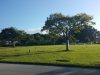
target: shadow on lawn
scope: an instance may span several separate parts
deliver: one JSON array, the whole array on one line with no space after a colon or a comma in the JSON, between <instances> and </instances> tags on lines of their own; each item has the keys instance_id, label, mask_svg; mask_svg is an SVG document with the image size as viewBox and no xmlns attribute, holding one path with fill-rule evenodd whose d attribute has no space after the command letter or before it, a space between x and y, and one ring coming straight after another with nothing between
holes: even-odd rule
<instances>
[{"instance_id":1,"label":"shadow on lawn","mask_svg":"<svg viewBox=\"0 0 100 75\"><path fill-rule=\"evenodd\" d=\"M10 54L0 55L0 57L16 57L21 56L32 55L31 53L20 53L16 54Z\"/></svg>"},{"instance_id":2,"label":"shadow on lawn","mask_svg":"<svg viewBox=\"0 0 100 75\"><path fill-rule=\"evenodd\" d=\"M96 62L95 65L97 68L100 67L100 62Z\"/></svg>"},{"instance_id":3,"label":"shadow on lawn","mask_svg":"<svg viewBox=\"0 0 100 75\"><path fill-rule=\"evenodd\" d=\"M0 58L1 61L3 58Z\"/></svg>"},{"instance_id":4,"label":"shadow on lawn","mask_svg":"<svg viewBox=\"0 0 100 75\"><path fill-rule=\"evenodd\" d=\"M62 62L71 62L68 60L57 60L55 61Z\"/></svg>"},{"instance_id":5,"label":"shadow on lawn","mask_svg":"<svg viewBox=\"0 0 100 75\"><path fill-rule=\"evenodd\" d=\"M53 54L61 52L71 52L73 50L68 51L64 50L61 50L57 51L59 50L55 51L46 51L40 50L42 51L36 51L35 54L42 54L46 53Z\"/></svg>"}]
</instances>

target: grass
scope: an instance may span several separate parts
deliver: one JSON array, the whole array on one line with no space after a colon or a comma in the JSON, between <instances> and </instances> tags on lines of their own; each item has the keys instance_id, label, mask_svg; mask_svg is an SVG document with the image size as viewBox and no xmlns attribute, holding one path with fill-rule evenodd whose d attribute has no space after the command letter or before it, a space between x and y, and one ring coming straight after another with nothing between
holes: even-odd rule
<instances>
[{"instance_id":1,"label":"grass","mask_svg":"<svg viewBox=\"0 0 100 75\"><path fill-rule=\"evenodd\" d=\"M13 48L7 47L0 47L0 62L11 62L26 63L45 64L61 65L74 66L89 67L91 67L100 68L100 45L71 45L70 47L70 51L65 51L65 46L63 45L55 45L57 46L51 45L53 46L26 46Z\"/></svg>"}]
</instances>

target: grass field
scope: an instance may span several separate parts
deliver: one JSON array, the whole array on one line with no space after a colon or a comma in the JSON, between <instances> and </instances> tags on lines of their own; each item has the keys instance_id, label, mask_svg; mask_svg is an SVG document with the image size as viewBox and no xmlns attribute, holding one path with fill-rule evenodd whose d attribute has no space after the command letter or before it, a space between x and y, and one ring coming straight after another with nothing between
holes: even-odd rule
<instances>
[{"instance_id":1,"label":"grass field","mask_svg":"<svg viewBox=\"0 0 100 75\"><path fill-rule=\"evenodd\" d=\"M25 46L21 47L12 48L8 47L0 47L0 62L20 62L31 63L52 64L57 65L55 64L60 65L69 65L73 66L92 67L99 67L100 69L100 45L71 45L70 47L70 51L65 51L65 46L63 45L55 45L57 46L51 45L53 46L29 46L23 47Z\"/></svg>"}]
</instances>

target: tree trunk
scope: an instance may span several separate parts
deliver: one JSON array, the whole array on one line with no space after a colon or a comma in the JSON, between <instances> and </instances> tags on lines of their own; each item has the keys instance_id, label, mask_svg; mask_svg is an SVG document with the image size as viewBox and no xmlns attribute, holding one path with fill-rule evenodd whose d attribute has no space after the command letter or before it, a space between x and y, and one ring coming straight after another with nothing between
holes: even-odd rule
<instances>
[{"instance_id":1,"label":"tree trunk","mask_svg":"<svg viewBox=\"0 0 100 75\"><path fill-rule=\"evenodd\" d=\"M66 42L66 51L69 51L69 39L67 39Z\"/></svg>"},{"instance_id":2,"label":"tree trunk","mask_svg":"<svg viewBox=\"0 0 100 75\"><path fill-rule=\"evenodd\" d=\"M55 38L53 41L53 45L55 45Z\"/></svg>"},{"instance_id":3,"label":"tree trunk","mask_svg":"<svg viewBox=\"0 0 100 75\"><path fill-rule=\"evenodd\" d=\"M17 42L13 41L13 47L15 47L16 43Z\"/></svg>"},{"instance_id":4,"label":"tree trunk","mask_svg":"<svg viewBox=\"0 0 100 75\"><path fill-rule=\"evenodd\" d=\"M66 51L69 51L69 31L66 31L66 38L65 36L66 40Z\"/></svg>"}]
</instances>

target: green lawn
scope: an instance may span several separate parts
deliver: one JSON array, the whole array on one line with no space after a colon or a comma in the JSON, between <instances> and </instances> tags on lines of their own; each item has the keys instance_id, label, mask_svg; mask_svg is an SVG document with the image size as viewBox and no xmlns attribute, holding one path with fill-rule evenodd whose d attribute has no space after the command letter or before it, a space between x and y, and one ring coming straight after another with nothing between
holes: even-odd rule
<instances>
[{"instance_id":1,"label":"green lawn","mask_svg":"<svg viewBox=\"0 0 100 75\"><path fill-rule=\"evenodd\" d=\"M100 45L71 45L70 47L70 51L65 51L65 46L63 45L55 45L57 46L51 45L53 46L26 46L13 48L7 47L0 47L0 62L18 62L33 63L42 63L51 64L64 65L79 66L96 67L100 67ZM30 48L30 53L29 51Z\"/></svg>"}]
</instances>

